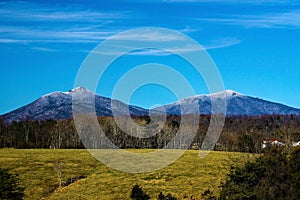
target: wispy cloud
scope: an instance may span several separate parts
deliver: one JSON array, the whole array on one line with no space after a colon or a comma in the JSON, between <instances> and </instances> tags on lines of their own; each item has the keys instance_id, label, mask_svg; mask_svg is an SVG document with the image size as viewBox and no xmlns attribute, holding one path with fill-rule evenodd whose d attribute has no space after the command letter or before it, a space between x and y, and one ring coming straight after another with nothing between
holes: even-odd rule
<instances>
[{"instance_id":1,"label":"wispy cloud","mask_svg":"<svg viewBox=\"0 0 300 200\"><path fill-rule=\"evenodd\" d=\"M27 43L29 42L26 40L21 40L6 38L0 38L0 43L24 43L22 44Z\"/></svg>"},{"instance_id":2,"label":"wispy cloud","mask_svg":"<svg viewBox=\"0 0 300 200\"><path fill-rule=\"evenodd\" d=\"M297 2L297 0L242 0L244 1L238 0L162 0L163 2L172 3L218 3L235 4L296 4Z\"/></svg>"},{"instance_id":3,"label":"wispy cloud","mask_svg":"<svg viewBox=\"0 0 300 200\"><path fill-rule=\"evenodd\" d=\"M236 38L230 37L226 37L224 38L219 39L215 40L212 40L210 43L205 45L204 47L206 50L213 49L223 48L228 47L242 43L240 42L242 41Z\"/></svg>"},{"instance_id":4,"label":"wispy cloud","mask_svg":"<svg viewBox=\"0 0 300 200\"><path fill-rule=\"evenodd\" d=\"M180 32L184 33L188 33L197 32L201 30L200 28L196 28L186 27L183 29L177 30Z\"/></svg>"},{"instance_id":5,"label":"wispy cloud","mask_svg":"<svg viewBox=\"0 0 300 200\"><path fill-rule=\"evenodd\" d=\"M235 38L225 37L227 38L222 38L214 40L203 46L202 47L194 44L188 44L180 46L176 46L162 49L150 48L141 49L137 49L128 53L127 54L127 55L138 56L168 56L174 54L183 54L200 51L213 49L224 48L239 44L241 42L239 39ZM112 55L119 55L123 54L124 50L128 49L132 49L128 46L113 46L113 47L104 52L95 51L91 52L95 54Z\"/></svg>"},{"instance_id":6,"label":"wispy cloud","mask_svg":"<svg viewBox=\"0 0 300 200\"><path fill-rule=\"evenodd\" d=\"M67 43L71 42L76 43L85 43L98 42L120 31L112 25L108 28L104 28L109 24L115 23L114 21L123 19L126 15L124 11L116 12L86 10L82 8L58 7L48 7L35 3L18 1L20 2L11 2L0 2L0 39L0 43ZM36 50L47 50L45 49L39 49L37 46Z\"/></svg>"},{"instance_id":7,"label":"wispy cloud","mask_svg":"<svg viewBox=\"0 0 300 200\"><path fill-rule=\"evenodd\" d=\"M96 22L103 21L109 19L116 19L124 17L126 14L126 12L111 12L107 11L103 12L91 10L84 10L80 8L72 7L73 8L67 7L45 7L39 4L28 2L24 2L19 1L15 2L4 2L0 4L0 16L4 19L12 19L17 20L34 22L35 21L60 22Z\"/></svg>"},{"instance_id":8,"label":"wispy cloud","mask_svg":"<svg viewBox=\"0 0 300 200\"><path fill-rule=\"evenodd\" d=\"M296 28L300 27L300 10L293 10L293 11L278 13L269 13L257 15L240 15L230 16L232 17L225 16L222 18L201 18L197 20L226 24L237 25L242 26L248 28L291 28L296 27Z\"/></svg>"},{"instance_id":9,"label":"wispy cloud","mask_svg":"<svg viewBox=\"0 0 300 200\"><path fill-rule=\"evenodd\" d=\"M55 52L58 50L49 48L41 47L32 47L31 49L38 51L47 52Z\"/></svg>"},{"instance_id":10,"label":"wispy cloud","mask_svg":"<svg viewBox=\"0 0 300 200\"><path fill-rule=\"evenodd\" d=\"M83 43L98 42L118 32L118 30L113 31L111 30L84 30L84 28L79 28L79 30L75 30L78 28L73 28L71 29L67 28L59 30L53 29L47 29L41 28L37 29L30 27L10 27L2 26L0 29L0 34L4 39L0 39L0 43L67 43L71 42L78 43Z\"/></svg>"},{"instance_id":11,"label":"wispy cloud","mask_svg":"<svg viewBox=\"0 0 300 200\"><path fill-rule=\"evenodd\" d=\"M110 39L131 41L163 42L176 41L183 39L179 36L151 30L142 34L121 35L113 36L117 33L129 28L132 28L136 22L128 21L138 16L132 12L119 10L114 12L100 10L86 9L82 7L56 7L49 4L42 4L31 2L26 2L18 1L16 2L9 1L5 2L0 2L0 44L30 44L29 47L37 51L46 51L50 52L56 49L43 44L60 43L97 43L112 36ZM218 15L214 14L199 18L192 18L200 21L207 22L211 24L225 24L250 28L300 28L300 10L290 10L292 11L258 14L240 14L232 15L221 13ZM204 49L224 48L241 43L237 38L224 38L219 40L213 41L204 45ZM203 2L236 3L241 2L238 0L153 0L153 2L187 2ZM194 33L200 30L191 18L188 18L188 24L192 24L192 29L188 25L183 29L178 30L183 33ZM283 3L294 2L294 0L283 0L279 1L271 0L245 0L244 3ZM153 50L138 51L131 53L136 55L157 54L165 54L166 51ZM186 46L179 49L169 49L173 52L191 52L196 50L190 46ZM124 21L129 22L131 23L124 23Z\"/></svg>"},{"instance_id":12,"label":"wispy cloud","mask_svg":"<svg viewBox=\"0 0 300 200\"><path fill-rule=\"evenodd\" d=\"M181 54L203 50L203 49L198 46L192 45L184 45L186 46L177 47L162 49L143 49L135 51L130 53L130 55L144 55L165 56L175 54Z\"/></svg>"},{"instance_id":13,"label":"wispy cloud","mask_svg":"<svg viewBox=\"0 0 300 200\"><path fill-rule=\"evenodd\" d=\"M213 3L232 4L253 4L257 5L264 4L299 4L299 1L297 0L142 0L144 1L136 0L120 0L124 2L145 3L188 3L186 4L193 3Z\"/></svg>"},{"instance_id":14,"label":"wispy cloud","mask_svg":"<svg viewBox=\"0 0 300 200\"><path fill-rule=\"evenodd\" d=\"M236 38L231 38L228 37L224 38L213 40L210 43L206 44L205 44L201 47L193 45L187 45L180 47L174 47L174 48L159 50L161 49L147 49L134 52L131 53L131 55L152 55L161 56L170 55L174 53L180 54L184 53L195 52L203 50L208 50L213 49L224 48L239 44L241 42L240 40Z\"/></svg>"},{"instance_id":15,"label":"wispy cloud","mask_svg":"<svg viewBox=\"0 0 300 200\"><path fill-rule=\"evenodd\" d=\"M150 29L148 30L144 29L142 33L142 35L140 31L135 32L133 31L132 30L130 34L123 34L114 36L110 39L117 40L136 41L150 41L161 42L161 41L165 42L183 40L184 38L185 37L178 34L173 34L166 31Z\"/></svg>"},{"instance_id":16,"label":"wispy cloud","mask_svg":"<svg viewBox=\"0 0 300 200\"><path fill-rule=\"evenodd\" d=\"M175 48L158 49L150 48L142 49L138 49L127 53L126 55L137 56L168 56L174 54L184 54L186 53L200 51L199 47L173 47ZM96 51L90 52L94 54L109 55L122 55L123 53L123 51L119 51L115 49L114 50L110 50L103 52Z\"/></svg>"}]
</instances>

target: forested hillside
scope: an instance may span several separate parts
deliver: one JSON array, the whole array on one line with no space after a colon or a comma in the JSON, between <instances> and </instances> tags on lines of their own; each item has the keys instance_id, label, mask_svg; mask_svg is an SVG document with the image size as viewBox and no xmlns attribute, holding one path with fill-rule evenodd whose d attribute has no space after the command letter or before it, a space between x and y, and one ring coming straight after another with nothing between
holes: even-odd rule
<instances>
[{"instance_id":1,"label":"forested hillside","mask_svg":"<svg viewBox=\"0 0 300 200\"><path fill-rule=\"evenodd\" d=\"M292 115L285 116L277 115L270 116L250 117L227 117L222 133L215 147L215 150L253 152L260 152L263 140L268 140L277 139L285 144L290 145L292 141L300 141L300 116ZM80 138L77 133L72 119L67 120L60 120L32 121L14 122L9 125L0 120L0 147L19 148L84 148ZM140 138L127 134L115 124L113 117L99 117L98 120L101 127L105 134L114 144L121 148L162 148L172 140L180 126L180 116L172 115L167 117L166 122L162 125L158 123L149 125L152 121L148 116L140 117L133 117L133 120L142 128L137 128L127 127L127 129L135 133L135 135L143 135L147 132L151 131L153 136L146 138ZM189 148L196 149L200 148L207 131L210 119L210 115L201 115L199 121L199 128L192 144ZM188 148L174 143L174 148ZM123 117L122 121L126 122L129 118ZM184 134L190 134L189 132Z\"/></svg>"}]
</instances>

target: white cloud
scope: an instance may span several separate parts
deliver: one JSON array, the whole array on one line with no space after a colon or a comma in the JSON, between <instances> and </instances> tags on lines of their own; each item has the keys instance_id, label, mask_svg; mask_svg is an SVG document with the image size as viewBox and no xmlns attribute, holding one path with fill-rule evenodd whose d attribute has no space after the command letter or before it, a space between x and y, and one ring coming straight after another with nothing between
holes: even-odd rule
<instances>
[{"instance_id":1,"label":"white cloud","mask_svg":"<svg viewBox=\"0 0 300 200\"><path fill-rule=\"evenodd\" d=\"M84 30L84 28L81 30L71 29L67 29L69 28L59 30L47 29L42 28L38 29L30 27L12 27L0 26L0 36L7 39L0 39L1 44L5 42L8 43L33 42L62 43L67 43L71 42L78 43L86 42L84 43L94 42L98 42L118 32L118 30L113 31L111 30Z\"/></svg>"},{"instance_id":2,"label":"white cloud","mask_svg":"<svg viewBox=\"0 0 300 200\"><path fill-rule=\"evenodd\" d=\"M28 41L26 40L21 40L6 38L0 38L0 43L28 43Z\"/></svg>"},{"instance_id":3,"label":"white cloud","mask_svg":"<svg viewBox=\"0 0 300 200\"><path fill-rule=\"evenodd\" d=\"M182 46L175 46L170 48L160 49L149 48L143 49L138 49L134 51L128 53L127 55L140 56L166 56L174 54L182 54L199 51L213 49L224 48L239 44L241 42L239 39L235 38L225 37L227 38L216 39L218 40L213 40L207 44L202 46L202 47L197 45L191 44L186 45ZM120 50L129 49L131 49L127 46L125 47L119 46L120 47L115 46L114 47L104 52L93 51L92 53L96 54L111 55L120 55L124 52Z\"/></svg>"},{"instance_id":4,"label":"white cloud","mask_svg":"<svg viewBox=\"0 0 300 200\"><path fill-rule=\"evenodd\" d=\"M174 34L166 33L163 31L149 29L149 31L143 31L143 34L140 34L140 32L128 34L123 34L114 36L111 38L110 39L116 40L135 41L153 41L157 42L162 41L176 41L184 39L184 37L179 35L180 34Z\"/></svg>"},{"instance_id":5,"label":"white cloud","mask_svg":"<svg viewBox=\"0 0 300 200\"><path fill-rule=\"evenodd\" d=\"M239 44L240 43L242 42L239 39L230 37L226 37L224 38L223 38L211 41L209 44L205 45L205 49L207 50L212 49L223 48L228 47Z\"/></svg>"},{"instance_id":6,"label":"white cloud","mask_svg":"<svg viewBox=\"0 0 300 200\"><path fill-rule=\"evenodd\" d=\"M145 3L214 3L233 4L299 4L299 1L297 0L142 0L144 1L138 0L120 0L124 2Z\"/></svg>"},{"instance_id":7,"label":"white cloud","mask_svg":"<svg viewBox=\"0 0 300 200\"><path fill-rule=\"evenodd\" d=\"M297 1L295 0L162 0L163 2L172 3L218 3L235 4L297 4Z\"/></svg>"},{"instance_id":8,"label":"white cloud","mask_svg":"<svg viewBox=\"0 0 300 200\"><path fill-rule=\"evenodd\" d=\"M186 33L198 32L199 31L203 29L197 28L184 27L186 28L178 30L179 32Z\"/></svg>"},{"instance_id":9,"label":"white cloud","mask_svg":"<svg viewBox=\"0 0 300 200\"><path fill-rule=\"evenodd\" d=\"M38 51L47 52L55 52L58 50L49 48L41 47L32 47L31 49Z\"/></svg>"},{"instance_id":10,"label":"white cloud","mask_svg":"<svg viewBox=\"0 0 300 200\"><path fill-rule=\"evenodd\" d=\"M182 47L178 47L169 49L162 50L156 49L152 49L134 52L131 54L142 55L168 55L172 53L170 52L179 53L177 54L184 53L195 52L200 50L203 48L205 50L223 48L228 47L239 44L241 42L240 40L236 38L231 38L227 37L225 38L218 39L216 40L212 40L210 43L206 44L203 45L201 49L201 47L192 45L187 45Z\"/></svg>"},{"instance_id":11,"label":"white cloud","mask_svg":"<svg viewBox=\"0 0 300 200\"><path fill-rule=\"evenodd\" d=\"M104 21L108 19L116 19L123 18L126 14L126 12L103 12L91 10L84 10L80 8L60 7L56 7L54 6L50 8L41 6L41 5L29 2L8 2L0 4L0 16L4 19L11 19L30 22L38 21L49 22L99 22Z\"/></svg>"},{"instance_id":12,"label":"white cloud","mask_svg":"<svg viewBox=\"0 0 300 200\"><path fill-rule=\"evenodd\" d=\"M16 1L18 2L0 2L0 39L0 43L67 43L71 42L76 43L83 43L98 42L120 31L119 29L115 29L112 25L108 27L107 25L124 18L126 14L122 11L118 12L106 12L69 7L45 7L39 4L28 2Z\"/></svg>"},{"instance_id":13,"label":"white cloud","mask_svg":"<svg viewBox=\"0 0 300 200\"><path fill-rule=\"evenodd\" d=\"M229 17L225 16L222 18L199 18L198 20L211 22L215 22L225 24L237 25L246 27L247 28L287 28L300 27L300 10L293 10L293 11L278 13L270 13L258 15L238 15Z\"/></svg>"},{"instance_id":14,"label":"white cloud","mask_svg":"<svg viewBox=\"0 0 300 200\"><path fill-rule=\"evenodd\" d=\"M130 55L147 55L164 56L174 54L174 53L179 54L193 52L200 51L201 49L199 46L187 45L186 46L178 47L163 49L144 49L136 51L130 53Z\"/></svg>"}]
</instances>

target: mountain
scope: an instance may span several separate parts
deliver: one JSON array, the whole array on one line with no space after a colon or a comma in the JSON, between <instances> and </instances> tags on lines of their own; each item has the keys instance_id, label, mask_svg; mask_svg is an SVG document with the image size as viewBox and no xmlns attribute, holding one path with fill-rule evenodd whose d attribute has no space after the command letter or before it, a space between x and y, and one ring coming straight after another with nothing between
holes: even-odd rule
<instances>
[{"instance_id":1,"label":"mountain","mask_svg":"<svg viewBox=\"0 0 300 200\"><path fill-rule=\"evenodd\" d=\"M116 108L112 109L120 115L125 115L129 106L129 114L137 116L148 115L149 111L145 109L135 106L130 106L120 101L96 95L91 91L83 87L79 87L65 92L54 92L43 96L31 103L1 116L0 116L6 123L10 123L14 121L35 120L42 120L53 119L55 120L72 118L72 95L75 95L86 102L93 96L95 97L95 107L97 116L112 116L112 112L111 103L113 100L113 104Z\"/></svg>"},{"instance_id":2,"label":"mountain","mask_svg":"<svg viewBox=\"0 0 300 200\"><path fill-rule=\"evenodd\" d=\"M214 102L217 107L222 105L222 103L226 102L226 116L253 116L266 115L279 114L286 115L293 114L300 115L300 109L293 108L285 105L268 101L258 98L243 95L237 92L230 90L223 91L207 95L199 95L192 97L186 98L171 104L165 105L155 109L164 109L169 114L173 114L177 115L182 114L193 114L197 113L197 109L199 109L200 114L211 114L212 102ZM181 113L181 108L185 108L183 113ZM214 112L217 113L218 111Z\"/></svg>"},{"instance_id":3,"label":"mountain","mask_svg":"<svg viewBox=\"0 0 300 200\"><path fill-rule=\"evenodd\" d=\"M41 120L52 119L56 120L61 119L67 119L72 118L72 96L84 102L84 105L80 104L80 107L84 112L90 102L90 96L95 96L95 107L97 116L113 116L113 110L115 115L126 115L128 108L130 115L138 116L147 115L149 114L149 110L139 107L126 104L120 101L96 95L91 91L83 87L79 87L67 92L55 92L45 95L31 103L4 115L0 116L6 123L10 123L14 121L33 120ZM230 90L226 90L221 92L204 95L199 95L183 99L174 103L152 109L151 112L158 114L164 111L168 114L180 115L183 114L208 114L220 112L223 104L225 106L224 101L226 104L226 116L252 116L278 114L286 115L291 114L300 115L300 109L289 107L285 105L268 101L258 98L243 95L237 92ZM212 101L216 106L215 112L212 112ZM181 108L183 108L183 112L181 114Z\"/></svg>"}]
</instances>

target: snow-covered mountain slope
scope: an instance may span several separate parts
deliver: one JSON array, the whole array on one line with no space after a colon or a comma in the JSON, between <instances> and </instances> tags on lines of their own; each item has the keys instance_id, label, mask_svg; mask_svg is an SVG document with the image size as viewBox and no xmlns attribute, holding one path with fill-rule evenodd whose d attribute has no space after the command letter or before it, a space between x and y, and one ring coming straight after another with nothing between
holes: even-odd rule
<instances>
[{"instance_id":1,"label":"snow-covered mountain slope","mask_svg":"<svg viewBox=\"0 0 300 200\"><path fill-rule=\"evenodd\" d=\"M79 87L66 92L54 92L43 96L31 103L1 116L5 122L10 123L14 121L33 120L43 120L52 119L56 120L61 119L67 119L72 118L72 95L76 95L78 97L84 102L89 102L91 95L95 95L95 107L97 116L112 116L111 102L113 101L114 109L118 111L117 113L121 115L128 109L128 105L119 101L104 97L96 95L91 91L83 87ZM135 106L129 106L129 114L137 116L148 115L149 111L145 109Z\"/></svg>"},{"instance_id":2,"label":"snow-covered mountain slope","mask_svg":"<svg viewBox=\"0 0 300 200\"><path fill-rule=\"evenodd\" d=\"M91 91L83 87L79 87L67 92L55 92L45 95L31 103L27 105L6 114L0 116L5 122L10 123L14 121L33 120L43 120L52 119L56 120L61 119L67 119L72 118L72 96L76 95L84 104L80 106L85 107L85 104L89 104L91 95L95 95L95 107L97 116L112 116L114 110L114 114L121 115L126 115L127 110L129 107L129 113L136 116L149 115L149 110L140 107L128 105L120 101L96 95ZM204 114L219 113L218 106L221 108L224 104L225 106L227 116L252 116L263 115L280 114L284 115L293 114L300 115L300 109L289 107L285 105L268 101L258 98L243 95L237 92L230 90L224 91L207 95L199 95L183 99L174 103L170 104L151 110L150 113L159 114L165 110L167 114L173 114L177 115L186 114ZM212 100L217 105L215 111L212 112ZM182 107L184 112L181 112Z\"/></svg>"},{"instance_id":3,"label":"snow-covered mountain slope","mask_svg":"<svg viewBox=\"0 0 300 200\"><path fill-rule=\"evenodd\" d=\"M212 102L216 102L215 106L221 106L226 104L226 115L229 116L245 116L243 115L252 116L262 115L281 114L285 115L292 114L300 115L300 109L293 108L285 105L268 101L258 98L243 95L237 92L230 90L226 90L224 91L207 95L199 95L183 99L174 103L163 106L168 114L174 114L178 115L183 114L194 114L199 112L201 114L211 114ZM183 107L185 108L183 113L181 113L181 109ZM212 113L219 112L217 111Z\"/></svg>"}]
</instances>

